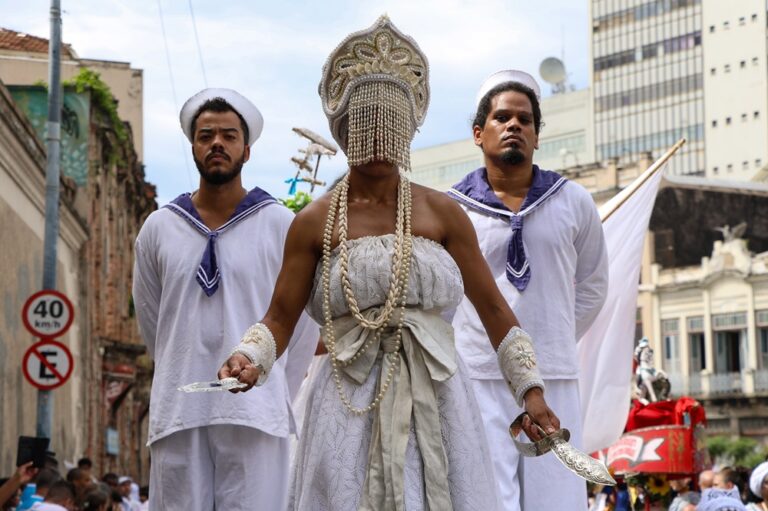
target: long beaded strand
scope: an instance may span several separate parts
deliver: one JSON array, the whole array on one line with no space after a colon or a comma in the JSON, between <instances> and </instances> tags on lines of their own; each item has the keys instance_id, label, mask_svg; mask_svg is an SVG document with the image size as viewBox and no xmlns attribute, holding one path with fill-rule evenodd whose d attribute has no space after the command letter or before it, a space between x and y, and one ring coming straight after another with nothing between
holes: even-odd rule
<instances>
[{"instance_id":1,"label":"long beaded strand","mask_svg":"<svg viewBox=\"0 0 768 511\"><path fill-rule=\"evenodd\" d=\"M349 256L347 242L348 195L348 175L339 186L339 239L341 270L341 281L345 300L353 316L361 326L370 329L377 329L388 323L398 299L399 286L398 282L403 269L402 248L404 234L403 229L404 222L403 217L404 211L402 198L403 192L402 179L399 184L398 189L395 242L393 253L389 290L384 304L377 318L370 320L364 317L361 313L349 281Z\"/></svg>"},{"instance_id":2,"label":"long beaded strand","mask_svg":"<svg viewBox=\"0 0 768 511\"><path fill-rule=\"evenodd\" d=\"M349 411L357 415L362 415L378 407L391 382L400 359L400 349L402 342L402 330L404 322L412 249L411 222L412 200L410 183L405 175L401 173L398 189L396 231L392 273L387 301L392 304L390 309L386 314L386 320L377 326L373 326L385 315L383 310L379 318L371 322L362 317L348 279L349 264L346 243L346 236L348 224L348 174L337 186L332 195L323 236L322 282L323 286L324 336L331 360L333 378L342 402ZM395 350L387 355L387 374L385 380L376 396L370 404L362 408L355 407L344 393L341 381L340 366L347 365L358 358L375 340L380 339L381 332L389 320L396 304L400 307L397 327L395 333ZM347 363L338 360L336 350L336 341L330 301L330 274L331 242L338 208L338 217L341 253L342 282L346 302L356 320L367 329L375 329L375 333L361 350ZM367 327L363 321L372 325Z\"/></svg>"}]
</instances>

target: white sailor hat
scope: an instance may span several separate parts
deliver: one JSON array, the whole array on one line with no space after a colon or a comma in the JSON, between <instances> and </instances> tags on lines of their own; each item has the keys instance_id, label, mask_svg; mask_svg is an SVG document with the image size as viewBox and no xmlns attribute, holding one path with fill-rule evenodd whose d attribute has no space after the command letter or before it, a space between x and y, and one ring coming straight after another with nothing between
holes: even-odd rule
<instances>
[{"instance_id":1,"label":"white sailor hat","mask_svg":"<svg viewBox=\"0 0 768 511\"><path fill-rule=\"evenodd\" d=\"M263 118L257 107L249 100L234 90L223 88L207 88L197 93L187 100L181 109L180 114L180 123L183 131L191 143L195 137L192 131L192 122L194 117L198 110L205 102L216 98L220 98L227 102L236 112L240 114L248 127L249 134L248 145L252 145L259 137L263 128Z\"/></svg>"},{"instance_id":2,"label":"white sailor hat","mask_svg":"<svg viewBox=\"0 0 768 511\"><path fill-rule=\"evenodd\" d=\"M530 88L534 91L536 96L540 101L541 95L540 88L534 77L525 72L517 70L502 70L491 75L485 80L478 93L476 99L476 105L479 106L481 100L489 91L498 85L510 82L517 82Z\"/></svg>"}]
</instances>

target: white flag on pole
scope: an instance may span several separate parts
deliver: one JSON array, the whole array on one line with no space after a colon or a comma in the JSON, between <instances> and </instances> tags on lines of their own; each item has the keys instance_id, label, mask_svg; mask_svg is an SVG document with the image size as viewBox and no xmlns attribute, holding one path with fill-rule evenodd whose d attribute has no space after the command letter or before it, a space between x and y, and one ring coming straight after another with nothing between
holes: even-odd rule
<instances>
[{"instance_id":1,"label":"white flag on pole","mask_svg":"<svg viewBox=\"0 0 768 511\"><path fill-rule=\"evenodd\" d=\"M644 241L662 175L659 168L667 158L662 158L645 172L632 184L599 208L603 224L609 263L609 283L605 304L591 326L578 342L580 376L579 380L583 427L583 447L586 452L593 452L612 445L623 433L629 409L631 392L633 344L635 331L638 288Z\"/></svg>"}]
</instances>

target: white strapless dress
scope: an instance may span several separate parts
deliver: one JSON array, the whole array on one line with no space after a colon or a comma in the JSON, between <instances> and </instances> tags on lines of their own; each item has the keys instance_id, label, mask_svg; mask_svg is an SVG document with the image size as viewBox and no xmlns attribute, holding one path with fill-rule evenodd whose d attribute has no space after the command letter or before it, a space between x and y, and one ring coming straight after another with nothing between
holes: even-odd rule
<instances>
[{"instance_id":1,"label":"white strapless dress","mask_svg":"<svg viewBox=\"0 0 768 511\"><path fill-rule=\"evenodd\" d=\"M310 382L301 436L295 454L289 509L305 511L372 509L396 509L445 511L449 509L486 511L499 509L496 485L481 416L466 371L456 355L452 328L439 316L443 310L455 308L463 297L463 284L459 270L452 258L439 243L415 236L408 292L408 313L401 355L399 378L390 387L379 409L361 416L354 415L341 403L327 358ZM375 308L383 304L389 286L394 235L361 238L349 242L351 284L361 310ZM342 388L353 404L362 408L372 401L379 389L383 355L379 345L371 347L364 373L342 374ZM351 328L348 310L342 294L338 253L336 249L331 262L331 305L338 339ZM307 311L317 322L323 323L319 264ZM358 328L346 336L365 337L365 332ZM337 349L345 343L337 339ZM368 474L374 464L376 474ZM371 463L371 456L380 463ZM398 430L402 440L397 442Z\"/></svg>"}]
</instances>

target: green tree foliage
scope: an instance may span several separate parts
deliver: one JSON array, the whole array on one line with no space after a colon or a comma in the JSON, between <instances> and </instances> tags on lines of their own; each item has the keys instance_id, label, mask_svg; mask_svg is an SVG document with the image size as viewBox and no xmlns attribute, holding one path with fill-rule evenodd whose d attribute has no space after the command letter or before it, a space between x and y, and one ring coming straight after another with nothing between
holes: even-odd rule
<instances>
[{"instance_id":1,"label":"green tree foliage","mask_svg":"<svg viewBox=\"0 0 768 511\"><path fill-rule=\"evenodd\" d=\"M123 122L118 115L116 102L110 88L101 78L99 73L83 66L77 76L62 83L65 86L70 86L74 88L76 92L81 93L89 91L91 95L91 101L106 114L114 130L115 134L120 142L124 142L129 138Z\"/></svg>"},{"instance_id":2,"label":"green tree foliage","mask_svg":"<svg viewBox=\"0 0 768 511\"><path fill-rule=\"evenodd\" d=\"M81 67L79 73L71 79L62 82L62 87L71 87L78 93L90 92L91 105L96 106L106 117L120 145L128 141L128 133L123 122L119 117L117 110L117 103L109 87L101 78L100 73L85 67ZM109 151L109 158L111 163L121 165L125 163L116 148L112 147ZM47 82L39 79L34 85L48 88Z\"/></svg>"},{"instance_id":3,"label":"green tree foliage","mask_svg":"<svg viewBox=\"0 0 768 511\"><path fill-rule=\"evenodd\" d=\"M733 439L723 436L713 436L706 439L706 445L712 459L723 465L753 467L765 460L768 453L765 448L756 441L750 438L739 438Z\"/></svg>"},{"instance_id":4,"label":"green tree foliage","mask_svg":"<svg viewBox=\"0 0 768 511\"><path fill-rule=\"evenodd\" d=\"M730 439L724 436L714 436L706 438L706 443L710 456L714 459L722 459L728 457L728 447L730 443Z\"/></svg>"},{"instance_id":5,"label":"green tree foliage","mask_svg":"<svg viewBox=\"0 0 768 511\"><path fill-rule=\"evenodd\" d=\"M294 196L283 199L280 199L280 202L290 209L295 213L297 213L312 201L312 196L308 193L302 191L298 191Z\"/></svg>"}]
</instances>

